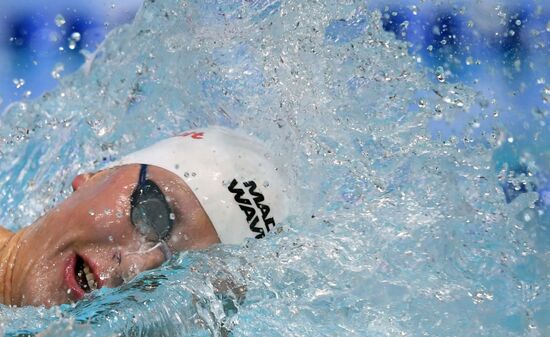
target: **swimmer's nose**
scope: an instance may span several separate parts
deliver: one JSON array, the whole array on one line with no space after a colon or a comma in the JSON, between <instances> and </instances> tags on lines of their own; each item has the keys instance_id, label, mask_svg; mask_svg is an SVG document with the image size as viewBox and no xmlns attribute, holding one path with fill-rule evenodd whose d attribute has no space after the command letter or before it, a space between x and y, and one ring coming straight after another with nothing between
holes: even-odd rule
<instances>
[{"instance_id":1,"label":"swimmer's nose","mask_svg":"<svg viewBox=\"0 0 550 337\"><path fill-rule=\"evenodd\" d=\"M74 191L76 191L88 181L94 174L92 173L83 173L85 174L80 174L75 177L72 182L72 187Z\"/></svg>"}]
</instances>

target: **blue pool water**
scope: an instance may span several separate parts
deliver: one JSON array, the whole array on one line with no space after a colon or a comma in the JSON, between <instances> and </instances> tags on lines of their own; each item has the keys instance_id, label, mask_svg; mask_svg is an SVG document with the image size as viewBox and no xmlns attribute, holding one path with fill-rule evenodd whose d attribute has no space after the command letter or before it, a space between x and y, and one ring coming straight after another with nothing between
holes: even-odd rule
<instances>
[{"instance_id":1,"label":"blue pool water","mask_svg":"<svg viewBox=\"0 0 550 337\"><path fill-rule=\"evenodd\" d=\"M535 142L519 148L493 112L500 103L487 103L484 94L418 62L408 45L383 29L384 14L347 1L337 5L295 1L151 1L146 1L132 24L114 30L81 70L63 79L59 87L36 101L16 103L2 114L0 177L2 182L0 222L15 230L27 225L70 193L70 179L79 172L93 170L133 150L185 129L213 124L241 128L265 140L288 166L298 201L283 233L237 247L220 245L205 251L182 253L157 270L146 272L118 289L101 289L77 304L44 309L0 307L0 331L9 336L212 336L546 336L550 335L548 220L543 195L544 165L535 166L550 155ZM514 151L525 154L522 171L507 160ZM443 121L460 126L460 132L445 134L437 131ZM530 126L545 141L546 124L542 123Z\"/></svg>"}]
</instances>

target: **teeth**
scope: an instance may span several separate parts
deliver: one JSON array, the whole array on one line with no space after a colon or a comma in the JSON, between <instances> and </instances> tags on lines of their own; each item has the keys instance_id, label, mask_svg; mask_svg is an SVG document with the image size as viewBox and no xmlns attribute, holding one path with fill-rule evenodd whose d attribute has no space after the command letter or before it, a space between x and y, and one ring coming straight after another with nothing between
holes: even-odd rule
<instances>
[{"instance_id":1,"label":"teeth","mask_svg":"<svg viewBox=\"0 0 550 337\"><path fill-rule=\"evenodd\" d=\"M97 285L93 274L90 270L88 266L88 265L85 264L83 270L84 274L88 284L88 287L92 290L93 290L97 289Z\"/></svg>"}]
</instances>

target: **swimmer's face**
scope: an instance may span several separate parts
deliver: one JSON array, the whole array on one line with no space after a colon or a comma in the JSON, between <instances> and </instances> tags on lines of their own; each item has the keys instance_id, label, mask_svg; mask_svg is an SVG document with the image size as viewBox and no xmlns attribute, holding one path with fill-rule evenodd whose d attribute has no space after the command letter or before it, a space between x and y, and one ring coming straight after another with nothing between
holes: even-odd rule
<instances>
[{"instance_id":1,"label":"swimmer's face","mask_svg":"<svg viewBox=\"0 0 550 337\"><path fill-rule=\"evenodd\" d=\"M78 300L93 289L103 287L117 287L140 272L157 267L166 261L167 247L171 252L204 248L220 241L213 226L189 187L179 177L168 171L154 166L147 166L147 178L155 183L162 192L169 207L173 224L169 232L164 238L165 244L144 235L131 220L131 196L138 183L140 165L126 165L91 174L81 175L73 180L74 194L25 230L22 236L10 285L11 294L5 297L6 304L25 305L44 305L49 306Z\"/></svg>"}]
</instances>

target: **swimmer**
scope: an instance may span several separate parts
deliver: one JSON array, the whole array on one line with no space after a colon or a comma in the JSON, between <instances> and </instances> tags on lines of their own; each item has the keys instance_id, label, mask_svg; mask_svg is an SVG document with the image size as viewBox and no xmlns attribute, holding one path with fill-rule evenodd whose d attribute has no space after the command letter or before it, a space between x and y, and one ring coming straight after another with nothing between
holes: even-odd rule
<instances>
[{"instance_id":1,"label":"swimmer","mask_svg":"<svg viewBox=\"0 0 550 337\"><path fill-rule=\"evenodd\" d=\"M202 249L217 243L238 244L249 238L262 238L287 216L288 208L285 179L278 167L268 160L266 149L262 143L238 132L220 127L213 127L186 132L126 156L108 167L95 173L79 174L72 182L74 193L31 225L15 233L0 227L0 302L9 305L53 305L77 301L93 290L103 287L117 287L143 271L157 267L179 251Z\"/></svg>"}]
</instances>

